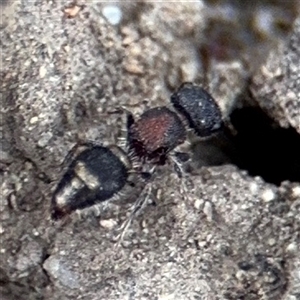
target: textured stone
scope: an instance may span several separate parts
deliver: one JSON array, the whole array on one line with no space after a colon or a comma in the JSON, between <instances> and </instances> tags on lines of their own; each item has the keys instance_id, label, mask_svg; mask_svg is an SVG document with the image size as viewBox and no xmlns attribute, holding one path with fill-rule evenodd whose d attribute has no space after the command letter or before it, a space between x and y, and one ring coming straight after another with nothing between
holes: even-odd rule
<instances>
[{"instance_id":1,"label":"textured stone","mask_svg":"<svg viewBox=\"0 0 300 300\"><path fill-rule=\"evenodd\" d=\"M124 238L123 247L115 249L119 226L128 217L131 204L124 201L107 207L95 216L89 214L80 220L75 214L61 223L51 223L49 216L50 201L53 189L63 170L60 164L71 147L81 138L114 144L123 135L124 121L123 115L110 113L123 105L137 115L149 107L168 104L170 94L182 81L189 80L201 83L206 76L209 86L222 107L225 117L235 105L236 97L243 89L250 74L238 57L226 62L215 61L207 70L199 56L210 14L219 15L200 1L189 4L185 1L173 3L135 2L118 4L122 12L122 21L113 27L103 16L103 4L96 1L75 2L81 9L72 17L67 18L65 9L73 3L58 1L12 1L11 6L6 6L1 21L1 52L3 59L1 67L1 114L0 118L2 147L0 181L0 222L1 298L6 299L176 299L297 299L299 292L299 261L300 201L299 184L286 182L279 187L265 183L260 177L252 178L234 166L204 167L190 178L190 186L177 179L168 166L158 171L153 190L155 206L147 206L134 220ZM296 112L291 107L291 113L281 114L280 124L298 126L293 116ZM227 52L210 35L213 55ZM286 45L286 59L297 51ZM285 86L278 83L278 95L287 93ZM274 107L279 104L274 96L270 105ZM220 11L229 12L223 5Z\"/></svg>"},{"instance_id":2,"label":"textured stone","mask_svg":"<svg viewBox=\"0 0 300 300\"><path fill-rule=\"evenodd\" d=\"M51 276L61 284L67 288L74 289L78 288L80 287L79 276L75 273L69 270L70 269L66 266L66 262L63 260L52 256L44 262L43 267Z\"/></svg>"},{"instance_id":3,"label":"textured stone","mask_svg":"<svg viewBox=\"0 0 300 300\"><path fill-rule=\"evenodd\" d=\"M292 126L300 133L300 57L300 17L295 22L293 31L291 35L285 43L283 41L278 47L278 49L271 52L266 62L257 73L253 79L251 90L258 104L265 110L267 114L275 119L281 126L285 127Z\"/></svg>"}]
</instances>

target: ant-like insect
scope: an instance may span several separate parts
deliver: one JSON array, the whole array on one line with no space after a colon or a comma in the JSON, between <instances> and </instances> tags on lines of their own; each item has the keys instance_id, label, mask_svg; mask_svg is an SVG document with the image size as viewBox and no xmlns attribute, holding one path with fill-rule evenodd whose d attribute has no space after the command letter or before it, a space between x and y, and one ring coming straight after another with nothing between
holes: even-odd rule
<instances>
[{"instance_id":1,"label":"ant-like insect","mask_svg":"<svg viewBox=\"0 0 300 300\"><path fill-rule=\"evenodd\" d=\"M223 124L220 110L214 99L202 88L191 83L183 83L171 97L171 101L176 111L164 106L147 109L136 121L131 113L127 112L127 134L125 150L113 144L107 147L93 143L85 143L76 145L71 152L69 160L71 160L66 172L58 184L52 198L51 216L53 220L58 220L74 211L90 207L98 203L118 198L129 187L134 185L134 177L145 182L146 187L155 171L156 167L164 165L168 162L173 162L178 176L182 177L183 171L181 165L189 159L189 154L176 151L177 147L185 142L187 138L186 124L200 137L209 136L222 128ZM138 197L130 217L124 224L122 236L135 214L146 202L151 191L151 187L147 191L148 196ZM144 166L150 167L150 171L145 171Z\"/></svg>"}]
</instances>

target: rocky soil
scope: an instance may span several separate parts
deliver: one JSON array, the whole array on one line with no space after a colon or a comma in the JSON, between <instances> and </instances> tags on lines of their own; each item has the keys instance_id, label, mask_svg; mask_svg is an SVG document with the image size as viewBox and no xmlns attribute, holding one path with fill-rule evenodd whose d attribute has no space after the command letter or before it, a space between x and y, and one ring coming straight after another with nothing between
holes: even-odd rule
<instances>
[{"instance_id":1,"label":"rocky soil","mask_svg":"<svg viewBox=\"0 0 300 300\"><path fill-rule=\"evenodd\" d=\"M2 300L15 299L241 299L249 300L270 299L300 300L300 31L299 3L295 1L255 1L243 6L238 1L186 2L137 2L125 3L89 1L19 1L1 2L1 144L0 167L1 184L0 207L0 296ZM120 247L116 247L116 237L121 224L128 216L137 192L133 191L130 199L100 207L100 212L90 211L80 217L75 213L65 221L54 223L49 216L51 194L63 172L61 164L71 147L80 140L93 140L106 143L118 143L119 138L124 137L124 115L111 113L122 105L137 115L147 108L169 104L170 95L183 81L191 81L204 85L218 101L228 126L226 136L207 141L192 140L195 170L187 180L179 180L170 165L161 169L153 183L153 200L156 205L149 205L134 219ZM264 121L249 114L247 110L254 110Z\"/></svg>"}]
</instances>

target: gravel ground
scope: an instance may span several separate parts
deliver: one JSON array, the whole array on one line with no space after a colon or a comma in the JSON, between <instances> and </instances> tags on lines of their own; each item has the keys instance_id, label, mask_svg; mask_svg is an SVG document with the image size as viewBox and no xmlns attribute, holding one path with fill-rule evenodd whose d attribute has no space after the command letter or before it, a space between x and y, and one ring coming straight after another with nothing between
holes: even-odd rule
<instances>
[{"instance_id":1,"label":"gravel ground","mask_svg":"<svg viewBox=\"0 0 300 300\"><path fill-rule=\"evenodd\" d=\"M133 2L124 4L77 1L77 5L61 1L6 1L1 4L1 124L0 267L1 299L244 299L277 299L296 300L300 298L300 183L286 180L277 185L265 182L260 176L252 176L232 164L217 166L211 163L199 169L190 176L188 184L176 177L169 165L161 169L153 183L156 206L147 206L133 222L125 237L122 247L114 247L118 230L128 215L137 192L133 190L132 197L118 203L109 203L98 213L90 210L80 218L75 213L65 222L52 223L49 216L51 194L62 173L61 163L71 147L80 140L92 140L115 144L124 134L124 115L109 113L122 105L138 115L147 108L159 105L168 105L170 94L181 82L192 81L205 84L218 102L226 120L233 110L244 105L259 106L281 126L294 128L300 134L300 18L296 19L297 3L290 1L284 8L257 4L243 14L239 5L220 4L215 7L201 1L190 3ZM237 30L240 21L252 24L252 35ZM270 13L280 19L282 31L271 26ZM201 158L200 147L194 147L197 166ZM260 12L266 12L262 23ZM220 25L212 32L215 23Z\"/></svg>"}]
</instances>

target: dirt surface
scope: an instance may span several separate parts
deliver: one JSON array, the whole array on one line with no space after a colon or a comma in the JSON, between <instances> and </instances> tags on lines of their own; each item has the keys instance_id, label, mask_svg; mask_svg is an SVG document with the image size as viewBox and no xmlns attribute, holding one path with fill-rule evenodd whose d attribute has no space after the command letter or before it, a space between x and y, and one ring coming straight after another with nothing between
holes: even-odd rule
<instances>
[{"instance_id":1,"label":"dirt surface","mask_svg":"<svg viewBox=\"0 0 300 300\"><path fill-rule=\"evenodd\" d=\"M299 62L300 52L300 20L295 21L294 32L287 43L282 43L277 50L271 52L266 63L256 74L253 79L252 91L259 104L267 111L269 115L278 121L282 127L286 127L293 126L300 134L300 96L299 92L300 78L300 66Z\"/></svg>"},{"instance_id":2,"label":"dirt surface","mask_svg":"<svg viewBox=\"0 0 300 300\"><path fill-rule=\"evenodd\" d=\"M200 147L194 147L195 165L201 167L186 181L177 178L171 166L166 166L159 171L153 183L153 200L156 205L148 205L136 218L126 234L122 247L116 248L116 237L121 224L128 216L138 191L132 191L132 197L118 203L110 203L100 208L100 214L90 210L80 218L74 213L68 220L55 223L50 220L49 212L51 195L63 172L61 163L72 146L80 140L93 140L105 143L117 143L119 138L124 136L125 115L110 113L122 105L137 115L147 108L162 105L168 105L171 92L184 81L194 81L207 87L218 102L226 120L236 107L242 107L245 103L260 107L281 126L290 126L300 133L300 105L299 63L300 18L294 21L298 7L291 1L280 10L280 3L269 7L267 1L244 13L239 5L219 4L215 6L200 1L191 3L154 3L141 2L110 4L92 1L72 3L60 1L6 1L1 4L1 121L0 270L1 299L259 299L278 299L295 300L300 298L300 183L286 180L277 185L265 182L260 176L251 176L233 164L201 163ZM263 27L259 21L259 12L264 9L268 12L278 12L283 30ZM242 20L252 24L253 34L244 35L234 27ZM261 48L261 56L256 55L258 44L253 42L258 35ZM221 30L211 31L218 19ZM230 162L232 157L226 152L223 161ZM270 51L267 63L262 63Z\"/></svg>"}]
</instances>

